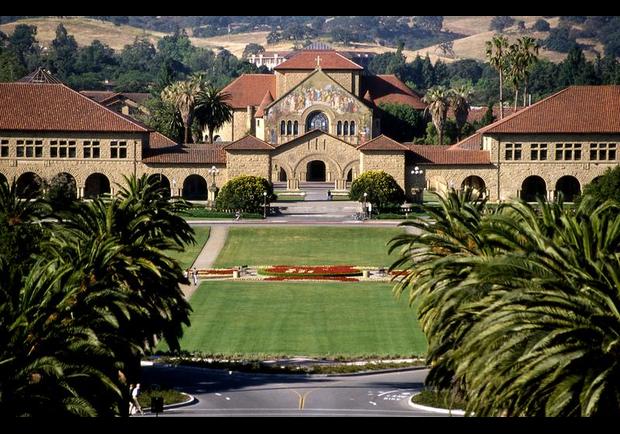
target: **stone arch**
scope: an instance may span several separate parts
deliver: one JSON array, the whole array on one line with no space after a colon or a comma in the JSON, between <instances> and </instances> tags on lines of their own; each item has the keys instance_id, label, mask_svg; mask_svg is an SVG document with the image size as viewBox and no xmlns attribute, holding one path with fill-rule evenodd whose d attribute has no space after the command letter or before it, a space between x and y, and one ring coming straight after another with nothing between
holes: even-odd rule
<instances>
[{"instance_id":1,"label":"stone arch","mask_svg":"<svg viewBox=\"0 0 620 434\"><path fill-rule=\"evenodd\" d=\"M487 191L487 187L485 182L483 178L477 175L470 175L463 180L461 184L461 189L468 187L476 190L480 193L483 194Z\"/></svg>"},{"instance_id":2,"label":"stone arch","mask_svg":"<svg viewBox=\"0 0 620 434\"><path fill-rule=\"evenodd\" d=\"M342 172L342 178L347 182L352 182L358 175L359 177L359 164L360 164L359 160L355 160L346 164ZM349 175L351 175L351 179L349 179Z\"/></svg>"},{"instance_id":3,"label":"stone arch","mask_svg":"<svg viewBox=\"0 0 620 434\"><path fill-rule=\"evenodd\" d=\"M285 167L280 167L278 173L278 182L284 182L288 181L288 176L286 170L283 168Z\"/></svg>"},{"instance_id":4,"label":"stone arch","mask_svg":"<svg viewBox=\"0 0 620 434\"><path fill-rule=\"evenodd\" d=\"M164 175L161 173L156 173L158 174L153 174L148 177L149 181L153 179L156 183L158 185L162 188L163 192L163 196L168 199L170 198L171 187L169 179Z\"/></svg>"},{"instance_id":5,"label":"stone arch","mask_svg":"<svg viewBox=\"0 0 620 434\"><path fill-rule=\"evenodd\" d=\"M56 196L63 196L67 199L71 199L73 200L77 199L77 183L75 177L69 173L65 172L60 172L51 179L50 184L50 190L59 188L66 191L61 192L59 190Z\"/></svg>"},{"instance_id":6,"label":"stone arch","mask_svg":"<svg viewBox=\"0 0 620 434\"><path fill-rule=\"evenodd\" d=\"M45 184L43 179L40 176L33 172L25 172L19 176L16 183L17 193L18 197L22 198L26 198L31 197L40 196L43 192Z\"/></svg>"},{"instance_id":7,"label":"stone arch","mask_svg":"<svg viewBox=\"0 0 620 434\"><path fill-rule=\"evenodd\" d=\"M183 183L183 187L182 196L184 199L199 200L207 200L208 196L207 182L201 175L193 174L186 177Z\"/></svg>"},{"instance_id":8,"label":"stone arch","mask_svg":"<svg viewBox=\"0 0 620 434\"><path fill-rule=\"evenodd\" d=\"M87 177L85 181L84 194L84 198L93 198L105 194L111 193L110 182L107 176L101 173L93 173Z\"/></svg>"},{"instance_id":9,"label":"stone arch","mask_svg":"<svg viewBox=\"0 0 620 434\"><path fill-rule=\"evenodd\" d=\"M320 160L324 162L326 166L326 173L327 181L330 182L334 180L329 178L328 174L332 174L332 178L338 179L342 177L342 172L341 167L336 160L327 154L323 153L317 153L308 155L301 159L297 163L293 169L292 173L294 177L301 180L301 170L305 171L308 163L314 160Z\"/></svg>"},{"instance_id":10,"label":"stone arch","mask_svg":"<svg viewBox=\"0 0 620 434\"><path fill-rule=\"evenodd\" d=\"M328 127L326 132L333 135L337 124L336 121L336 115L330 107L326 106L318 106L314 105L307 108L300 116L301 121L301 125L304 129L303 134L311 131L307 129L308 125L308 120L315 112L318 113L319 112L324 113L328 120Z\"/></svg>"},{"instance_id":11,"label":"stone arch","mask_svg":"<svg viewBox=\"0 0 620 434\"><path fill-rule=\"evenodd\" d=\"M313 182L325 182L327 179L327 168L325 162L319 159L310 161L306 165L306 181Z\"/></svg>"},{"instance_id":12,"label":"stone arch","mask_svg":"<svg viewBox=\"0 0 620 434\"><path fill-rule=\"evenodd\" d=\"M542 197L546 199L547 185L544 179L537 175L533 175L526 178L522 183L520 194L520 198L528 202L532 202L536 201L537 197Z\"/></svg>"},{"instance_id":13,"label":"stone arch","mask_svg":"<svg viewBox=\"0 0 620 434\"><path fill-rule=\"evenodd\" d=\"M565 202L573 202L577 196L581 193L581 186L579 181L576 177L569 175L560 177L557 182L555 187L556 193L562 192L563 197Z\"/></svg>"}]
</instances>

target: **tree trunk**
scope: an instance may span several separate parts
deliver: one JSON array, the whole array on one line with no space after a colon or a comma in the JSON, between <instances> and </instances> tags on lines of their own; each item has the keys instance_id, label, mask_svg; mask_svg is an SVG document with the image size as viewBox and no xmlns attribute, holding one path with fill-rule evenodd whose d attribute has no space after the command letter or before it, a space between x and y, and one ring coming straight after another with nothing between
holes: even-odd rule
<instances>
[{"instance_id":1,"label":"tree trunk","mask_svg":"<svg viewBox=\"0 0 620 434\"><path fill-rule=\"evenodd\" d=\"M443 145L443 136L444 132L443 131L443 125L439 125L438 132L439 141L439 145Z\"/></svg>"},{"instance_id":2,"label":"tree trunk","mask_svg":"<svg viewBox=\"0 0 620 434\"><path fill-rule=\"evenodd\" d=\"M499 94L500 112L500 120L503 119L503 76L501 68L500 67L499 74L499 80L500 90Z\"/></svg>"},{"instance_id":3,"label":"tree trunk","mask_svg":"<svg viewBox=\"0 0 620 434\"><path fill-rule=\"evenodd\" d=\"M208 126L209 138L209 143L212 144L213 144L213 140L214 128L212 126Z\"/></svg>"},{"instance_id":4,"label":"tree trunk","mask_svg":"<svg viewBox=\"0 0 620 434\"><path fill-rule=\"evenodd\" d=\"M527 78L525 78L524 85L523 102L523 107L526 107L527 105L527 96L528 82Z\"/></svg>"},{"instance_id":5,"label":"tree trunk","mask_svg":"<svg viewBox=\"0 0 620 434\"><path fill-rule=\"evenodd\" d=\"M189 143L189 131L190 133L189 125L185 123L184 124L184 142L185 144Z\"/></svg>"},{"instance_id":6,"label":"tree trunk","mask_svg":"<svg viewBox=\"0 0 620 434\"><path fill-rule=\"evenodd\" d=\"M514 108L514 112L518 111L517 110L518 96L518 88L516 88L515 91Z\"/></svg>"}]
</instances>

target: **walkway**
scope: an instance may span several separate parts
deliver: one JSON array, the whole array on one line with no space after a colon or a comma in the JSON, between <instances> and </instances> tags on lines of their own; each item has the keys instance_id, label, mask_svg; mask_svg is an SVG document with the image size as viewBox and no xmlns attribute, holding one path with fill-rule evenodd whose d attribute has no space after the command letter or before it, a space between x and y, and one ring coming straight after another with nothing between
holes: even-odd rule
<instances>
[{"instance_id":1,"label":"walkway","mask_svg":"<svg viewBox=\"0 0 620 434\"><path fill-rule=\"evenodd\" d=\"M209 238L198 256L192 266L192 268L201 269L210 269L217 258L225 243L228 233L229 225L212 225L211 228ZM197 289L197 286L191 285L181 285L181 288L185 296L185 298L189 300L194 291Z\"/></svg>"}]
</instances>

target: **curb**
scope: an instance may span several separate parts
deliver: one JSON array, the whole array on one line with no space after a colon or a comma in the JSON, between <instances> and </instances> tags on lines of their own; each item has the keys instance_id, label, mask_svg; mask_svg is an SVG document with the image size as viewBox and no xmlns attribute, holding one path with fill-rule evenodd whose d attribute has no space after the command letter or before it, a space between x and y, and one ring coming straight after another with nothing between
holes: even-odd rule
<instances>
[{"instance_id":1,"label":"curb","mask_svg":"<svg viewBox=\"0 0 620 434\"><path fill-rule=\"evenodd\" d=\"M164 410L168 409L172 409L193 405L199 402L199 401L195 396L182 392L179 391L180 394L186 395L188 399L184 402L166 405L163 406ZM142 409L144 410L142 411L149 411L150 413L150 407L146 407Z\"/></svg>"},{"instance_id":2,"label":"curb","mask_svg":"<svg viewBox=\"0 0 620 434\"><path fill-rule=\"evenodd\" d=\"M461 410L453 410L431 407L425 406L418 404L412 402L413 397L419 394L421 392L417 392L412 395L408 400L408 405L414 409L428 412L444 414L452 415L457 416L465 416L465 411Z\"/></svg>"}]
</instances>

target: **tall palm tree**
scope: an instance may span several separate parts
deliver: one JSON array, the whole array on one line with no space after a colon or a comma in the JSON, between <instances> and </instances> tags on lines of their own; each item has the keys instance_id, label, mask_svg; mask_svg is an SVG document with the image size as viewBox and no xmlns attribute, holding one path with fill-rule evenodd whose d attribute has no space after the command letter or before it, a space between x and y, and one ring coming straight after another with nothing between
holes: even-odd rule
<instances>
[{"instance_id":1,"label":"tall palm tree","mask_svg":"<svg viewBox=\"0 0 620 434\"><path fill-rule=\"evenodd\" d=\"M533 37L525 36L518 39L517 42L521 55L521 59L523 66L523 78L524 82L523 101L524 108L527 104L528 81L532 66L538 61L538 57L540 45L538 43Z\"/></svg>"},{"instance_id":2,"label":"tall palm tree","mask_svg":"<svg viewBox=\"0 0 620 434\"><path fill-rule=\"evenodd\" d=\"M490 65L499 72L499 93L500 115L500 119L503 119L503 82L507 59L508 41L503 35L495 35L492 40L486 42L486 55L489 60Z\"/></svg>"},{"instance_id":3,"label":"tall palm tree","mask_svg":"<svg viewBox=\"0 0 620 434\"><path fill-rule=\"evenodd\" d=\"M473 90L470 84L465 84L450 90L450 98L449 96L450 104L454 110L456 124L459 140L461 137L461 131L467 120L470 108L470 99L473 94Z\"/></svg>"},{"instance_id":4,"label":"tall palm tree","mask_svg":"<svg viewBox=\"0 0 620 434\"><path fill-rule=\"evenodd\" d=\"M161 97L163 101L171 104L176 107L180 114L183 122L184 130L184 143L190 143L190 129L196 103L196 99L198 95L205 86L204 78L200 75L193 75L190 79L173 83L162 90Z\"/></svg>"},{"instance_id":5,"label":"tall palm tree","mask_svg":"<svg viewBox=\"0 0 620 434\"><path fill-rule=\"evenodd\" d=\"M449 90L444 86L438 85L440 86L435 86L429 89L423 99L424 103L428 104L426 110L430 112L433 123L437 131L439 139L439 145L443 145L444 129L447 116L447 112L449 107Z\"/></svg>"},{"instance_id":6,"label":"tall palm tree","mask_svg":"<svg viewBox=\"0 0 620 434\"><path fill-rule=\"evenodd\" d=\"M508 81L515 92L514 103L514 111L516 112L517 108L519 87L524 78L525 70L524 58L522 53L518 44L515 43L510 45L507 52L507 69L506 73Z\"/></svg>"},{"instance_id":7,"label":"tall palm tree","mask_svg":"<svg viewBox=\"0 0 620 434\"><path fill-rule=\"evenodd\" d=\"M231 105L226 101L230 99L230 94L221 92L210 84L200 92L197 99L196 112L196 116L200 124L202 129L207 128L209 137L209 142L213 143L214 132L226 123L232 120L233 116L233 110Z\"/></svg>"}]
</instances>

